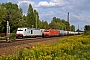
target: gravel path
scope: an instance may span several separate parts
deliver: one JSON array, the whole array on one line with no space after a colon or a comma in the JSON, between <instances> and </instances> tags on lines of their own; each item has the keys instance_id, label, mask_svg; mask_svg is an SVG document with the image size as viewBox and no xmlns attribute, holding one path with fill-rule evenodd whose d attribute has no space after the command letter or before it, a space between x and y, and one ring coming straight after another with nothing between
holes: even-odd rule
<instances>
[{"instance_id":1,"label":"gravel path","mask_svg":"<svg viewBox=\"0 0 90 60\"><path fill-rule=\"evenodd\" d=\"M19 39L13 42L9 43L4 43L6 42L0 43L0 55L5 55L3 54L8 55L12 55L16 53L16 52L20 50L20 48L24 48L22 47L27 48L31 48L31 47L36 45L36 44L40 42L40 43L45 44L53 43L55 41L63 37L55 37L51 38L42 38L44 39L40 38L36 38L28 39L30 38L21 40Z\"/></svg>"}]
</instances>

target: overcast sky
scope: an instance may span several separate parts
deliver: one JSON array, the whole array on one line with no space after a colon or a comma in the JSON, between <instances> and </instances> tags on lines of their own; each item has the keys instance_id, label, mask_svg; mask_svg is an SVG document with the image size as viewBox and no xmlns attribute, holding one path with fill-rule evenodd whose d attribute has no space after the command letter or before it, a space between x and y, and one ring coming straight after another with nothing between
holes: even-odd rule
<instances>
[{"instance_id":1,"label":"overcast sky","mask_svg":"<svg viewBox=\"0 0 90 60\"><path fill-rule=\"evenodd\" d=\"M49 24L50 22L51 21L53 17L57 17L58 18L67 20L67 15L69 11L70 15L70 22L69 20L70 24L71 25L75 25L76 29L77 29L79 24L79 28L83 30L85 25L90 25L90 0L0 0L1 4L2 3L10 2L18 4L19 8L22 8L23 10L23 14L27 14L27 11L29 4L32 4L33 8L37 10L39 14L40 20L44 20L48 21Z\"/></svg>"}]
</instances>

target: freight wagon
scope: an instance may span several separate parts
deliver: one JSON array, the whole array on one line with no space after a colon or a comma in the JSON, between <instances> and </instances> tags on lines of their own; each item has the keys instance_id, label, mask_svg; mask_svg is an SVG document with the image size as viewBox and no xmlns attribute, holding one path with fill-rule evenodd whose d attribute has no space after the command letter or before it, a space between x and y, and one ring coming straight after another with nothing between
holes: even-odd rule
<instances>
[{"instance_id":1,"label":"freight wagon","mask_svg":"<svg viewBox=\"0 0 90 60\"><path fill-rule=\"evenodd\" d=\"M64 36L65 35L65 31L63 30L58 30L59 34L59 36Z\"/></svg>"},{"instance_id":2,"label":"freight wagon","mask_svg":"<svg viewBox=\"0 0 90 60\"><path fill-rule=\"evenodd\" d=\"M18 28L16 34L16 38L20 38L21 36L21 38L26 37L33 37L42 36L43 31L41 30L43 29L39 30L41 29L32 28L28 28L24 27L26 28Z\"/></svg>"}]
</instances>

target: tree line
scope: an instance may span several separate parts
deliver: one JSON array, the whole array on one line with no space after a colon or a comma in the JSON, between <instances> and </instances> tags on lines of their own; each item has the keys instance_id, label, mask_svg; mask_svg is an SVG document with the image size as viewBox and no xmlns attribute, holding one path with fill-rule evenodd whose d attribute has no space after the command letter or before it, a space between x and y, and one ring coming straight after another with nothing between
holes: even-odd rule
<instances>
[{"instance_id":1,"label":"tree line","mask_svg":"<svg viewBox=\"0 0 90 60\"><path fill-rule=\"evenodd\" d=\"M90 25L85 25L84 30L85 31L84 34L89 35L90 35Z\"/></svg>"},{"instance_id":2,"label":"tree line","mask_svg":"<svg viewBox=\"0 0 90 60\"><path fill-rule=\"evenodd\" d=\"M10 23L10 31L12 32L16 32L17 28L20 27L26 27L37 28L43 28L41 29L46 28L58 29L63 30L68 30L75 31L75 26L73 25L69 26L71 25L66 21L64 19L56 18L58 17L53 17L50 23L49 23L45 20L41 20L39 19L39 15L37 11L34 9L33 8L31 4L29 5L27 15L23 15L23 11L20 7L19 9L17 4L13 4L10 2L6 3L1 3L0 6L0 33L3 33L1 32L5 33L6 31L6 23L7 17L6 19L7 15L7 12L11 12L10 17L9 23L10 21L9 25ZM36 27L36 23L37 25L37 27ZM36 22L37 19L37 23Z\"/></svg>"}]
</instances>

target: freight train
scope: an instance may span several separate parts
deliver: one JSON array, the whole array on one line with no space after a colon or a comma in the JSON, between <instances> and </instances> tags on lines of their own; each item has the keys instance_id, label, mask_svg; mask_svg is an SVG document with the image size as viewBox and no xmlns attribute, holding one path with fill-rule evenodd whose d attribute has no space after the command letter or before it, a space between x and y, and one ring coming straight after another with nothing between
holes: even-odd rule
<instances>
[{"instance_id":1,"label":"freight train","mask_svg":"<svg viewBox=\"0 0 90 60\"><path fill-rule=\"evenodd\" d=\"M66 31L62 30L50 29L42 29L32 28L25 27L21 28L18 28L16 34L16 38L20 38L29 37L49 37L58 36L62 36L73 35L82 34L84 32L78 32Z\"/></svg>"}]
</instances>

